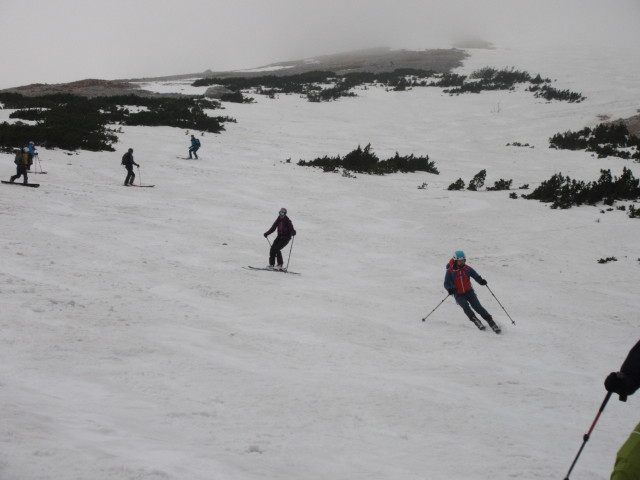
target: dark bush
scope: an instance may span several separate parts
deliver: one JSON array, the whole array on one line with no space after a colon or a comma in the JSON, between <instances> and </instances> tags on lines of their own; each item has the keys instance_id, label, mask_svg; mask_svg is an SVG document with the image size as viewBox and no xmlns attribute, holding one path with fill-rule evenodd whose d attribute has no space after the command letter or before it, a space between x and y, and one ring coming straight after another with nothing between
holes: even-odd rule
<instances>
[{"instance_id":1,"label":"dark bush","mask_svg":"<svg viewBox=\"0 0 640 480\"><path fill-rule=\"evenodd\" d=\"M343 158L339 156L333 157L326 156L309 161L301 160L297 164L301 166L308 166L321 168L326 172L336 171L341 168L345 170L360 173L374 174L381 175L399 172L404 173L420 171L437 174L439 173L434 162L430 161L428 156L421 157L416 157L412 154L408 156L400 156L397 152L394 157L381 161L374 152L371 151L371 145L369 144L363 149L359 146L354 150L350 152Z\"/></svg>"},{"instance_id":2,"label":"dark bush","mask_svg":"<svg viewBox=\"0 0 640 480\"><path fill-rule=\"evenodd\" d=\"M486 177L486 171L487 170L483 169L475 175L471 181L470 180L469 185L467 188L468 190L475 191L483 187Z\"/></svg>"},{"instance_id":3,"label":"dark bush","mask_svg":"<svg viewBox=\"0 0 640 480\"><path fill-rule=\"evenodd\" d=\"M452 191L463 190L465 187L465 183L460 177L458 180L453 183L449 185L448 190Z\"/></svg>"}]
</instances>

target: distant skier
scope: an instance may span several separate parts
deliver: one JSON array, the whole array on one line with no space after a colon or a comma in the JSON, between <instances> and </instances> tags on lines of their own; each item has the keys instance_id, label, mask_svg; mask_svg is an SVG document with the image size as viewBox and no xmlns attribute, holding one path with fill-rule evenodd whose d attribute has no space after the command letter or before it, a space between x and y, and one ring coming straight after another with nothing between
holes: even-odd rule
<instances>
[{"instance_id":1,"label":"distant skier","mask_svg":"<svg viewBox=\"0 0 640 480\"><path fill-rule=\"evenodd\" d=\"M33 159L35 155L37 155L33 141L29 141L27 148L28 158L28 170L30 170L33 163Z\"/></svg>"},{"instance_id":2,"label":"distant skier","mask_svg":"<svg viewBox=\"0 0 640 480\"><path fill-rule=\"evenodd\" d=\"M287 215L287 208L281 208L277 218L270 229L263 234L265 238L277 229L277 236L271 245L269 256L269 267L274 268L276 258L277 256L277 263L276 268L281 269L283 268L283 258L281 252L282 249L288 244L292 237L296 235L296 232L291 221Z\"/></svg>"},{"instance_id":3,"label":"distant skier","mask_svg":"<svg viewBox=\"0 0 640 480\"><path fill-rule=\"evenodd\" d=\"M617 393L622 401L626 401L627 396L632 394L640 388L640 341L638 341L630 351L627 357L623 363L619 372L613 372L608 375L604 383L606 390L610 392ZM638 424L627 440L618 451L613 471L609 480L621 480L640 479L640 424Z\"/></svg>"},{"instance_id":4,"label":"distant skier","mask_svg":"<svg viewBox=\"0 0 640 480\"><path fill-rule=\"evenodd\" d=\"M487 285L487 281L482 278L475 270L466 264L466 258L463 251L457 250L453 255L446 268L444 287L450 295L453 295L457 304L461 306L464 312L477 328L484 331L485 327L482 323L476 316L473 310L480 314L482 318L486 321L495 333L500 333L501 329L495 324L492 317L484 308L480 303L471 284L471 277L481 285Z\"/></svg>"},{"instance_id":5,"label":"distant skier","mask_svg":"<svg viewBox=\"0 0 640 480\"><path fill-rule=\"evenodd\" d=\"M133 149L129 148L127 152L123 155L121 164L124 165L127 170L127 175L124 182L124 186L132 185L135 178L135 174L133 170L134 165L138 167L141 166L134 161L133 153Z\"/></svg>"},{"instance_id":6,"label":"distant skier","mask_svg":"<svg viewBox=\"0 0 640 480\"><path fill-rule=\"evenodd\" d=\"M26 147L23 149L17 149L15 153L14 162L16 165L16 175L10 177L10 182L13 183L21 176L24 176L23 184L28 184L28 169L29 161L28 150Z\"/></svg>"},{"instance_id":7,"label":"distant skier","mask_svg":"<svg viewBox=\"0 0 640 480\"><path fill-rule=\"evenodd\" d=\"M195 159L198 159L197 152L201 145L200 140L198 139L193 135L191 135L191 146L188 151L189 153L189 159L192 159L192 152L195 157Z\"/></svg>"}]
</instances>

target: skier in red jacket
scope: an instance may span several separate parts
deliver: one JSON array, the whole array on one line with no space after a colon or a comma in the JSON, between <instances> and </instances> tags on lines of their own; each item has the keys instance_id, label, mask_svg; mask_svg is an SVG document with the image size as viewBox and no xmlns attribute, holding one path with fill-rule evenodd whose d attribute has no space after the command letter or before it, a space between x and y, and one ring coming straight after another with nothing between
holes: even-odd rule
<instances>
[{"instance_id":1,"label":"skier in red jacket","mask_svg":"<svg viewBox=\"0 0 640 480\"><path fill-rule=\"evenodd\" d=\"M480 303L471 284L471 277L481 285L487 285L487 281L480 276L475 270L466 264L466 258L463 251L459 250L454 253L452 258L448 263L444 282L444 286L450 295L453 295L456 301L461 307L470 320L482 331L486 328L479 319L475 316L474 310L486 321L495 333L499 333L502 331L493 320L492 316L488 313Z\"/></svg>"}]
</instances>

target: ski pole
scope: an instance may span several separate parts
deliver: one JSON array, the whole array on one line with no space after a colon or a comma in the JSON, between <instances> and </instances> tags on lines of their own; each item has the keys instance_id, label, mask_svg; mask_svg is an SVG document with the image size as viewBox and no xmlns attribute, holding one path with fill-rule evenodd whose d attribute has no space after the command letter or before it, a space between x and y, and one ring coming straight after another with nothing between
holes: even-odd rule
<instances>
[{"instance_id":1,"label":"ski pole","mask_svg":"<svg viewBox=\"0 0 640 480\"><path fill-rule=\"evenodd\" d=\"M488 285L484 285L488 288L492 295L496 300L513 324L515 325L515 323L514 321L503 306L492 291L491 290Z\"/></svg>"},{"instance_id":2,"label":"ski pole","mask_svg":"<svg viewBox=\"0 0 640 480\"><path fill-rule=\"evenodd\" d=\"M267 236L265 236L265 240L266 239L270 246L271 248L272 244Z\"/></svg>"},{"instance_id":3,"label":"ski pole","mask_svg":"<svg viewBox=\"0 0 640 480\"><path fill-rule=\"evenodd\" d=\"M138 165L137 167L138 171L139 181L139 185L141 185L141 181L140 166Z\"/></svg>"},{"instance_id":4,"label":"ski pole","mask_svg":"<svg viewBox=\"0 0 640 480\"><path fill-rule=\"evenodd\" d=\"M581 453L590 437L590 433L591 434L599 418L611 396L613 392L608 392L604 399L596 416L588 432L584 435L582 444L564 480L569 480L569 477Z\"/></svg>"},{"instance_id":5,"label":"ski pole","mask_svg":"<svg viewBox=\"0 0 640 480\"><path fill-rule=\"evenodd\" d=\"M422 318L423 323L440 305L452 294L449 294L431 311L426 317Z\"/></svg>"},{"instance_id":6,"label":"ski pole","mask_svg":"<svg viewBox=\"0 0 640 480\"><path fill-rule=\"evenodd\" d=\"M295 236L293 236L291 241L291 245L288 259L287 264L284 270L288 270L289 260L290 262L291 253L293 245L293 242L295 238Z\"/></svg>"}]
</instances>

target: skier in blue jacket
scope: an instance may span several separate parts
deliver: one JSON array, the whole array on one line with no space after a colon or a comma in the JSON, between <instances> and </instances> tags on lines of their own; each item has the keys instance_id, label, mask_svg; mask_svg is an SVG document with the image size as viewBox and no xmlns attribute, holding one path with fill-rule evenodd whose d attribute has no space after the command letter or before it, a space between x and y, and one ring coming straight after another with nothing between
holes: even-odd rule
<instances>
[{"instance_id":1,"label":"skier in blue jacket","mask_svg":"<svg viewBox=\"0 0 640 480\"><path fill-rule=\"evenodd\" d=\"M479 319L475 316L474 310L486 321L495 333L500 333L501 329L494 322L492 317L480 303L471 284L471 277L482 286L487 285L487 281L480 276L475 270L466 264L466 257L463 251L457 250L453 255L447 266L444 283L444 287L450 295L453 295L456 302L463 310L469 319L479 329L484 331L485 327Z\"/></svg>"}]
</instances>

